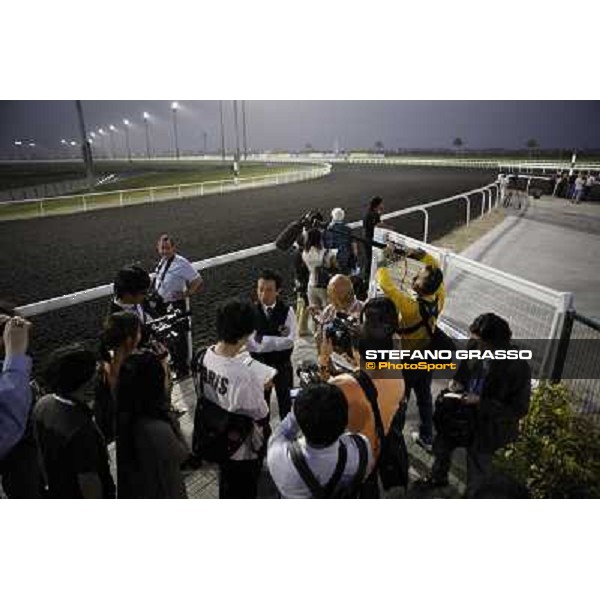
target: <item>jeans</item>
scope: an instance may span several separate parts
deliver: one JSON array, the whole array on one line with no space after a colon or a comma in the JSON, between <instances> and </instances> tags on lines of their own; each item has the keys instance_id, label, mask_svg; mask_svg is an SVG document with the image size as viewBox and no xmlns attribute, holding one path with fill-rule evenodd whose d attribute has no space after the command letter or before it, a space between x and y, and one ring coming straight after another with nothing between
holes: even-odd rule
<instances>
[{"instance_id":1,"label":"jeans","mask_svg":"<svg viewBox=\"0 0 600 600\"><path fill-rule=\"evenodd\" d=\"M257 460L229 460L219 466L219 499L253 499L257 498L258 492L258 481L263 461Z\"/></svg>"},{"instance_id":2,"label":"jeans","mask_svg":"<svg viewBox=\"0 0 600 600\"><path fill-rule=\"evenodd\" d=\"M482 487L490 477L492 469L492 454L478 451L476 441L467 448L467 478L466 497L470 498L474 498ZM437 435L433 443L433 449L434 461L431 474L434 481L439 482L447 482L452 456L455 446L451 443L442 435Z\"/></svg>"},{"instance_id":3,"label":"jeans","mask_svg":"<svg viewBox=\"0 0 600 600\"><path fill-rule=\"evenodd\" d=\"M431 372L421 371L405 371L404 375L406 386L406 397L409 397L411 390L414 390L416 397L420 420L419 433L420 438L427 443L431 443L433 436L433 403L431 390L432 376Z\"/></svg>"}]
</instances>

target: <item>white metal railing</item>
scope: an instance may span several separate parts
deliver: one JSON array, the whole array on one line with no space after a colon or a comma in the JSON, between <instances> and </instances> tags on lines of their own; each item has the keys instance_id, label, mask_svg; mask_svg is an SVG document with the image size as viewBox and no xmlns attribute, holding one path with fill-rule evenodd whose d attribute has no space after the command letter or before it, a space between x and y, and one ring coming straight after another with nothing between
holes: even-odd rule
<instances>
[{"instance_id":1,"label":"white metal railing","mask_svg":"<svg viewBox=\"0 0 600 600\"><path fill-rule=\"evenodd\" d=\"M32 303L19 307L19 311L25 316L33 316L109 296L112 292L112 284L106 284L100 286ZM497 189L499 185L495 182L485 187L472 190L447 198L385 214L381 219L386 220L403 215L419 212L426 215L423 241L427 241L429 226L428 209L440 205L454 201L465 200L467 209L467 226L470 218L470 201L468 197L472 194L482 194L482 216L486 205L485 199L490 198L487 205L488 211L492 209L492 189ZM275 250L275 244L272 242L194 262L193 266L198 270L208 269L270 252ZM354 229L362 226L362 222L358 221L347 224ZM494 205L497 206L498 200L498 193L496 192Z\"/></svg>"},{"instance_id":2,"label":"white metal railing","mask_svg":"<svg viewBox=\"0 0 600 600\"><path fill-rule=\"evenodd\" d=\"M443 270L446 289L446 301L440 322L441 326L458 339L469 337L469 326L475 317L484 312L494 312L507 319L515 338L523 340L538 340L543 353L540 360L538 374L549 372L566 313L573 306L573 293L555 290L472 260L445 249L430 245L401 234L378 228L375 232L375 240L382 242L389 240L414 248L419 247L424 249L438 260ZM376 249L373 254L369 295L373 296L379 293L374 276L379 253ZM410 269L406 263L403 279L410 281L420 266L417 261L411 261ZM393 270L399 274L402 269Z\"/></svg>"},{"instance_id":3,"label":"white metal railing","mask_svg":"<svg viewBox=\"0 0 600 600\"><path fill-rule=\"evenodd\" d=\"M0 202L0 220L7 220L45 216L53 214L65 214L107 208L121 207L132 204L161 201L235 191L242 189L283 184L318 178L330 174L332 166L329 162L312 167L288 172L249 177L231 178L220 180L181 184L98 192L34 199Z\"/></svg>"}]
</instances>

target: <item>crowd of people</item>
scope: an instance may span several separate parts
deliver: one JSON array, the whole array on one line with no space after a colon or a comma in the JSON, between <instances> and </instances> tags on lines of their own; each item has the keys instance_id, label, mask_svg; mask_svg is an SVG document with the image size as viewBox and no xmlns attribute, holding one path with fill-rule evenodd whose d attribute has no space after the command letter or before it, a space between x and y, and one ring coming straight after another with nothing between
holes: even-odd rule
<instances>
[{"instance_id":1,"label":"crowd of people","mask_svg":"<svg viewBox=\"0 0 600 600\"><path fill-rule=\"evenodd\" d=\"M437 325L445 302L444 276L436 258L421 250L388 246L374 258L370 243L383 213L383 199L372 198L364 219L365 253L359 253L358 239L344 222L344 209L334 208L328 225L304 228L293 250L297 299L295 308L286 302L281 275L272 269L262 270L256 279L254 299L230 299L216 307L216 342L191 354L187 341L190 321L188 298L202 289L202 277L178 251L172 235L162 235L156 245L160 260L152 275L134 264L120 269L114 280L114 292L96 352L77 343L52 351L41 370L40 389L31 380L31 360L27 355L30 326L8 303L0 303L3 360L0 378L0 474L5 495L17 498L183 498L187 496L182 467L199 468L204 461L218 465L219 498L257 498L260 478L267 472L282 498L379 498L389 487L408 485L408 455L403 437L407 407L412 392L416 397L420 423L412 438L434 457L432 473L418 484L433 488L447 485L452 452L459 444L467 448L467 496L478 497L492 478L492 454L518 436L518 422L528 411L530 376L528 364L520 360L463 362L448 388L464 410L471 411L473 426L468 442L457 442L448 432L434 426L434 406L445 398L432 399L432 378L428 371L410 370L392 377L362 369L368 350L448 348L453 343ZM483 348L507 348L512 343L509 323L495 314L482 314L471 325L471 345ZM197 397L191 444L183 436L171 398L173 381L188 376L191 370ZM315 337L318 363L298 374L302 385L295 389L292 353L299 336ZM392 274L399 255L422 265L409 286L399 287ZM365 290L373 266L375 279L383 295L367 298ZM116 450L116 479L111 470L108 447L114 442ZM277 400L277 418L271 418L273 393Z\"/></svg>"},{"instance_id":2,"label":"crowd of people","mask_svg":"<svg viewBox=\"0 0 600 600\"><path fill-rule=\"evenodd\" d=\"M574 204L578 204L591 198L592 190L597 183L596 178L592 172L574 171L570 172L558 172L549 177L549 187L548 191L550 196L567 199ZM520 209L519 189L516 176L501 174L499 178L501 202L505 207L511 205L516 198Z\"/></svg>"}]
</instances>

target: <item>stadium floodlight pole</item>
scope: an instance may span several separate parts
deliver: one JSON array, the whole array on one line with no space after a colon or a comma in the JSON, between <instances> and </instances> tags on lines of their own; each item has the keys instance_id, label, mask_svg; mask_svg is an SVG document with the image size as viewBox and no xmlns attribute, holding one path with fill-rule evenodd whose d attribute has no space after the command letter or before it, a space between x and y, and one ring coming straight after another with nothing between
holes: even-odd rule
<instances>
[{"instance_id":1,"label":"stadium floodlight pole","mask_svg":"<svg viewBox=\"0 0 600 600\"><path fill-rule=\"evenodd\" d=\"M223 101L219 100L220 121L221 135L221 147L222 161L225 162L225 136L224 129L223 106Z\"/></svg>"},{"instance_id":2,"label":"stadium floodlight pole","mask_svg":"<svg viewBox=\"0 0 600 600\"><path fill-rule=\"evenodd\" d=\"M238 114L237 101L233 99L234 123L235 134L236 144L236 149L235 154L234 161L239 167L240 151L239 127L238 122Z\"/></svg>"},{"instance_id":3,"label":"stadium floodlight pole","mask_svg":"<svg viewBox=\"0 0 600 600\"><path fill-rule=\"evenodd\" d=\"M207 132L205 131L203 131L204 152L205 157L207 153Z\"/></svg>"},{"instance_id":4,"label":"stadium floodlight pole","mask_svg":"<svg viewBox=\"0 0 600 600\"><path fill-rule=\"evenodd\" d=\"M114 134L117 130L113 124L109 125L109 130L111 149L111 154L113 159L116 159L116 150L114 138Z\"/></svg>"},{"instance_id":5,"label":"stadium floodlight pole","mask_svg":"<svg viewBox=\"0 0 600 600\"><path fill-rule=\"evenodd\" d=\"M177 111L179 107L178 102L172 102L171 106L173 117L174 139L175 143L175 147L176 159L179 159L180 155L178 139L177 120Z\"/></svg>"},{"instance_id":6,"label":"stadium floodlight pole","mask_svg":"<svg viewBox=\"0 0 600 600\"><path fill-rule=\"evenodd\" d=\"M242 124L243 138L244 156L244 160L248 159L247 158L247 141L246 118L246 101L242 99Z\"/></svg>"},{"instance_id":7,"label":"stadium floodlight pole","mask_svg":"<svg viewBox=\"0 0 600 600\"><path fill-rule=\"evenodd\" d=\"M102 128L98 128L98 133L100 136L102 151L105 159L106 158L108 157L108 153L106 149L105 141L105 137L106 133L105 132Z\"/></svg>"},{"instance_id":8,"label":"stadium floodlight pole","mask_svg":"<svg viewBox=\"0 0 600 600\"><path fill-rule=\"evenodd\" d=\"M149 124L149 122L150 116L148 112L144 112L143 114L143 118L145 125L146 142L146 146L147 158L149 159L151 158L150 147Z\"/></svg>"},{"instance_id":9,"label":"stadium floodlight pole","mask_svg":"<svg viewBox=\"0 0 600 600\"><path fill-rule=\"evenodd\" d=\"M86 134L86 130L81 100L77 100L76 105L81 141L81 146L82 156L85 166L88 189L92 190L94 186L94 179L93 158L91 145Z\"/></svg>"},{"instance_id":10,"label":"stadium floodlight pole","mask_svg":"<svg viewBox=\"0 0 600 600\"><path fill-rule=\"evenodd\" d=\"M123 123L125 127L124 129L126 142L127 151L128 159L129 162L132 162L129 134L130 122L128 119L123 119Z\"/></svg>"}]
</instances>

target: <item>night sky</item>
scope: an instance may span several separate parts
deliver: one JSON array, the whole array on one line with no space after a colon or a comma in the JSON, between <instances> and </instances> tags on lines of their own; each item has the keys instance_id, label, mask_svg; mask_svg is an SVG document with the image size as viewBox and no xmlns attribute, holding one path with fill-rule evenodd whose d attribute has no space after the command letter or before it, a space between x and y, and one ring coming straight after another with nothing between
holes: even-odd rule
<instances>
[{"instance_id":1,"label":"night sky","mask_svg":"<svg viewBox=\"0 0 600 600\"><path fill-rule=\"evenodd\" d=\"M262 150L302 150L309 144L316 149L372 149L378 140L388 149L407 148L451 148L454 137L461 137L467 149L493 148L524 149L527 139L536 138L541 148L600 148L600 101L254 101L246 101L248 148ZM37 155L58 155L67 151L60 139L79 140L74 101L0 101L0 156L15 155L15 140L36 144ZM87 131L107 130L112 123L118 130L113 136L117 154L125 154L124 117L131 122L130 136L132 153L145 154L145 137L142 114L146 110L151 116L150 134L153 151L170 152L173 147L173 124L170 100L135 101L83 101ZM203 151L206 131L207 150L213 152L220 150L219 101L179 101L180 107L177 117L181 152ZM224 101L226 144L230 150L234 144L232 101ZM105 152L110 151L110 138L105 136Z\"/></svg>"}]
</instances>

